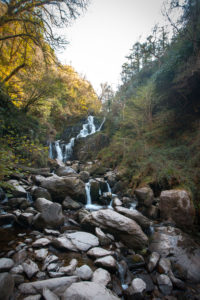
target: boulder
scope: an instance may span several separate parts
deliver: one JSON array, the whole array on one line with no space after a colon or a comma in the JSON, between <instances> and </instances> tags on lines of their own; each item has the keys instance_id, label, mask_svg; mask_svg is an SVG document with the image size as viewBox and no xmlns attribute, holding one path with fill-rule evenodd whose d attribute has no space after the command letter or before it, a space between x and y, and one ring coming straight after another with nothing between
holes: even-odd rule
<instances>
[{"instance_id":1,"label":"boulder","mask_svg":"<svg viewBox=\"0 0 200 300\"><path fill-rule=\"evenodd\" d=\"M9 300L9 299L13 292L14 286L14 280L12 276L8 273L1 273L0 276L0 300Z\"/></svg>"},{"instance_id":2,"label":"boulder","mask_svg":"<svg viewBox=\"0 0 200 300\"><path fill-rule=\"evenodd\" d=\"M116 235L118 239L122 240L128 247L138 249L142 249L147 246L148 242L148 238L141 228L135 221L120 214L114 211L109 209L104 209L106 210L101 210L92 212L84 217L82 221L82 224L89 224L93 226L97 226L107 230Z\"/></svg>"},{"instance_id":3,"label":"boulder","mask_svg":"<svg viewBox=\"0 0 200 300\"><path fill-rule=\"evenodd\" d=\"M46 259L44 258L46 258L48 254L48 250L43 248L42 249L36 250L34 251L36 259L39 261L42 261Z\"/></svg>"},{"instance_id":4,"label":"boulder","mask_svg":"<svg viewBox=\"0 0 200 300\"><path fill-rule=\"evenodd\" d=\"M84 182L85 182L85 183L89 181L90 174L88 173L90 172L85 171L81 171L79 174L80 179Z\"/></svg>"},{"instance_id":5,"label":"boulder","mask_svg":"<svg viewBox=\"0 0 200 300\"><path fill-rule=\"evenodd\" d=\"M152 189L149 187L141 187L143 188L139 188L135 190L135 194L137 197L139 205L141 206L143 205L147 207L151 206L154 199L154 195Z\"/></svg>"},{"instance_id":6,"label":"boulder","mask_svg":"<svg viewBox=\"0 0 200 300\"><path fill-rule=\"evenodd\" d=\"M16 197L23 197L25 196L26 198L27 193L23 186L21 185L19 181L12 179L14 180L10 180L6 182L12 186L12 194Z\"/></svg>"},{"instance_id":7,"label":"boulder","mask_svg":"<svg viewBox=\"0 0 200 300\"><path fill-rule=\"evenodd\" d=\"M109 251L105 249L98 247L93 247L95 248L91 248L87 253L87 255L92 257L99 258L105 256L111 255L114 253L111 251Z\"/></svg>"},{"instance_id":8,"label":"boulder","mask_svg":"<svg viewBox=\"0 0 200 300\"><path fill-rule=\"evenodd\" d=\"M172 263L174 267L173 271L179 273L181 277L180 278L196 283L200 283L200 246L188 235L182 232L180 229L168 226L168 227L161 226L163 227L156 227L154 233L151 237L151 242L149 248L150 251L154 251L158 253L163 257L168 257Z\"/></svg>"},{"instance_id":9,"label":"boulder","mask_svg":"<svg viewBox=\"0 0 200 300\"><path fill-rule=\"evenodd\" d=\"M143 280L139 278L135 278L135 280L134 278L131 284L133 290L133 294L140 294L144 292L146 288L146 284Z\"/></svg>"},{"instance_id":10,"label":"boulder","mask_svg":"<svg viewBox=\"0 0 200 300\"><path fill-rule=\"evenodd\" d=\"M160 257L160 254L156 252L155 252L151 253L151 254L149 258L148 268L149 272L152 272L155 268L156 267Z\"/></svg>"},{"instance_id":11,"label":"boulder","mask_svg":"<svg viewBox=\"0 0 200 300\"><path fill-rule=\"evenodd\" d=\"M14 265L14 261L12 259L8 258L0 258L0 272L5 272L10 270Z\"/></svg>"},{"instance_id":12,"label":"boulder","mask_svg":"<svg viewBox=\"0 0 200 300\"><path fill-rule=\"evenodd\" d=\"M55 174L62 177L63 176L67 176L71 174L77 174L75 170L72 168L68 166L64 166L66 167L60 167L57 169L55 173L57 173Z\"/></svg>"},{"instance_id":13,"label":"boulder","mask_svg":"<svg viewBox=\"0 0 200 300\"><path fill-rule=\"evenodd\" d=\"M87 265L83 265L79 268L76 268L76 272L75 275L76 275L82 280L90 280L92 278L93 272L89 266Z\"/></svg>"},{"instance_id":14,"label":"boulder","mask_svg":"<svg viewBox=\"0 0 200 300\"><path fill-rule=\"evenodd\" d=\"M94 263L98 266L111 270L117 270L117 263L115 259L110 255L96 259Z\"/></svg>"},{"instance_id":15,"label":"boulder","mask_svg":"<svg viewBox=\"0 0 200 300\"><path fill-rule=\"evenodd\" d=\"M161 218L175 222L176 225L182 227L186 227L191 226L194 224L195 214L195 209L192 201L187 191L183 190L167 190L161 192L159 205L160 213Z\"/></svg>"},{"instance_id":16,"label":"boulder","mask_svg":"<svg viewBox=\"0 0 200 300\"><path fill-rule=\"evenodd\" d=\"M99 192L100 190L100 184L97 180L91 179L90 182L90 194L93 201L98 201L98 200L100 196Z\"/></svg>"},{"instance_id":17,"label":"boulder","mask_svg":"<svg viewBox=\"0 0 200 300\"><path fill-rule=\"evenodd\" d=\"M46 178L40 176L39 180L41 185L41 187L46 188L49 192L54 200L60 201L64 200L66 196L68 196L72 197L72 199L83 202L84 203L86 202L85 185L83 181L76 177L60 177L54 174L53 176Z\"/></svg>"},{"instance_id":18,"label":"boulder","mask_svg":"<svg viewBox=\"0 0 200 300\"><path fill-rule=\"evenodd\" d=\"M35 206L36 208L40 213L36 215L36 216L33 221L34 226L39 229L48 228L56 228L64 224L64 217L62 213L62 207L60 204L51 202L52 201L47 200L44 198L38 198L35 202Z\"/></svg>"},{"instance_id":19,"label":"boulder","mask_svg":"<svg viewBox=\"0 0 200 300\"><path fill-rule=\"evenodd\" d=\"M141 213L135 209L132 209L132 210L122 207L115 207L115 210L120 213L133 220L139 224L143 229L149 228L150 224L151 226L151 221Z\"/></svg>"},{"instance_id":20,"label":"boulder","mask_svg":"<svg viewBox=\"0 0 200 300\"><path fill-rule=\"evenodd\" d=\"M36 263L35 263L31 260L29 259L25 261L22 265L25 273L29 279L33 277L39 270L39 269Z\"/></svg>"},{"instance_id":21,"label":"boulder","mask_svg":"<svg viewBox=\"0 0 200 300\"><path fill-rule=\"evenodd\" d=\"M99 268L95 270L92 277L92 282L98 283L101 284L105 286L107 286L107 284L111 281L111 277L109 272L107 270L100 268Z\"/></svg>"},{"instance_id":22,"label":"boulder","mask_svg":"<svg viewBox=\"0 0 200 300\"><path fill-rule=\"evenodd\" d=\"M32 245L32 246L38 248L36 247L40 248L38 247L43 247L48 245L52 242L47 238L40 238L36 240Z\"/></svg>"},{"instance_id":23,"label":"boulder","mask_svg":"<svg viewBox=\"0 0 200 300\"><path fill-rule=\"evenodd\" d=\"M73 283L69 288L67 288L62 297L62 300L77 299L82 300L80 299L95 300L101 300L99 299L108 300L119 300L119 298L113 294L110 290L106 289L104 285L93 282L86 281L84 282Z\"/></svg>"},{"instance_id":24,"label":"boulder","mask_svg":"<svg viewBox=\"0 0 200 300\"><path fill-rule=\"evenodd\" d=\"M72 197L67 196L62 203L63 210L64 209L70 209L74 210L79 209L83 206L81 204L77 202L72 199L70 198Z\"/></svg>"},{"instance_id":25,"label":"boulder","mask_svg":"<svg viewBox=\"0 0 200 300\"><path fill-rule=\"evenodd\" d=\"M47 189L41 187L37 187L33 189L32 196L35 201L38 198L44 198L51 201L52 199L50 194Z\"/></svg>"},{"instance_id":26,"label":"boulder","mask_svg":"<svg viewBox=\"0 0 200 300\"><path fill-rule=\"evenodd\" d=\"M172 283L170 279L167 275L161 274L163 275L159 275L157 278L157 282L159 286L160 291L165 295L170 295L172 291L173 285L172 287Z\"/></svg>"}]
</instances>

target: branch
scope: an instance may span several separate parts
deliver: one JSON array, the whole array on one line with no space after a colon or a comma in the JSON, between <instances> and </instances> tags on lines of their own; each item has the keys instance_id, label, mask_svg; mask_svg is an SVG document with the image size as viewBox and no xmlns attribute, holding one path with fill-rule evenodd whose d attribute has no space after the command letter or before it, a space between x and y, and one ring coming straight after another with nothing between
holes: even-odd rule
<instances>
[{"instance_id":1,"label":"branch","mask_svg":"<svg viewBox=\"0 0 200 300\"><path fill-rule=\"evenodd\" d=\"M10 81L10 78L14 76L18 71L26 66L26 64L24 63L20 65L13 70L2 82L4 83L8 81L9 79Z\"/></svg>"}]
</instances>

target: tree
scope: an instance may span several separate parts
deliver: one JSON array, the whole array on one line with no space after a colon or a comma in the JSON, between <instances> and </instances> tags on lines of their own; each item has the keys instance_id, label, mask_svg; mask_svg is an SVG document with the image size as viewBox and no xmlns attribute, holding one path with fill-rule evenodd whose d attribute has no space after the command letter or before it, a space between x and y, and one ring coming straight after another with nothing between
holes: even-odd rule
<instances>
[{"instance_id":1,"label":"tree","mask_svg":"<svg viewBox=\"0 0 200 300\"><path fill-rule=\"evenodd\" d=\"M110 111L112 100L114 96L114 92L111 86L106 82L100 84L101 90L99 97L99 98L102 103L106 108L106 110Z\"/></svg>"}]
</instances>

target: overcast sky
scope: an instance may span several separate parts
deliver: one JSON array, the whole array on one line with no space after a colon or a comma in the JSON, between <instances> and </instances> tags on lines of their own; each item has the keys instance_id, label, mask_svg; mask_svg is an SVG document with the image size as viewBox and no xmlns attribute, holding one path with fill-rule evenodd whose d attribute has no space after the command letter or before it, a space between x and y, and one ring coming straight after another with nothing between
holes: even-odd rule
<instances>
[{"instance_id":1,"label":"overcast sky","mask_svg":"<svg viewBox=\"0 0 200 300\"><path fill-rule=\"evenodd\" d=\"M139 36L146 37L150 32L155 23L162 22L161 5L164 0L92 0L86 12L73 23L72 26L61 31L70 43L62 53L56 53L63 64L71 64L79 74L86 75L86 79L90 81L98 93L100 83L107 82L115 89L120 82L121 65L125 62L125 57L134 43L138 40Z\"/></svg>"}]
</instances>

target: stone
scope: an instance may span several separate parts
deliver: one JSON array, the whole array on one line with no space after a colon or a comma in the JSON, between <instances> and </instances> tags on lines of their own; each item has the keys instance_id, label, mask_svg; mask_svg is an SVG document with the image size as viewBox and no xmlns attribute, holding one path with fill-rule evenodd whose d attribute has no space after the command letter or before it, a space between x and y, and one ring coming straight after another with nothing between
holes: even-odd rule
<instances>
[{"instance_id":1,"label":"stone","mask_svg":"<svg viewBox=\"0 0 200 300\"><path fill-rule=\"evenodd\" d=\"M59 272L64 274L65 275L73 275L74 272L78 264L78 261L76 259L72 259L69 264L68 266L62 267L59 269Z\"/></svg>"},{"instance_id":2,"label":"stone","mask_svg":"<svg viewBox=\"0 0 200 300\"><path fill-rule=\"evenodd\" d=\"M31 213L22 213L18 218L19 222L24 224L27 225L31 225L33 220L34 215Z\"/></svg>"},{"instance_id":3,"label":"stone","mask_svg":"<svg viewBox=\"0 0 200 300\"><path fill-rule=\"evenodd\" d=\"M111 251L109 251L99 247L95 247L91 249L87 252L88 257L89 256L93 256L91 257L99 258L105 256L111 255L114 253Z\"/></svg>"},{"instance_id":4,"label":"stone","mask_svg":"<svg viewBox=\"0 0 200 300\"><path fill-rule=\"evenodd\" d=\"M38 247L43 247L48 245L52 242L47 238L40 238L36 240L32 245L32 246L38 248L36 247L40 248Z\"/></svg>"},{"instance_id":5,"label":"stone","mask_svg":"<svg viewBox=\"0 0 200 300\"><path fill-rule=\"evenodd\" d=\"M24 249L21 250L13 255L13 259L16 264L22 264L20 263L24 262L28 255L27 251Z\"/></svg>"},{"instance_id":6,"label":"stone","mask_svg":"<svg viewBox=\"0 0 200 300\"><path fill-rule=\"evenodd\" d=\"M178 228L161 226L162 227L155 227L155 231L151 238L151 242L149 246L149 250L153 252L157 252L163 257L168 257L174 266L173 270L174 274L178 271L180 273L181 279L187 280L196 283L200 283L200 246L188 235L184 233Z\"/></svg>"},{"instance_id":7,"label":"stone","mask_svg":"<svg viewBox=\"0 0 200 300\"><path fill-rule=\"evenodd\" d=\"M135 278L135 280L134 278L131 284L133 290L133 294L139 294L144 292L146 288L146 284L143 280L139 278Z\"/></svg>"},{"instance_id":8,"label":"stone","mask_svg":"<svg viewBox=\"0 0 200 300\"><path fill-rule=\"evenodd\" d=\"M83 206L81 204L77 202L72 199L70 198L72 197L67 196L62 203L63 210L64 209L79 209Z\"/></svg>"},{"instance_id":9,"label":"stone","mask_svg":"<svg viewBox=\"0 0 200 300\"><path fill-rule=\"evenodd\" d=\"M60 259L55 255L48 255L45 259L44 264L42 268L42 271L45 271L48 265L51 263L58 261Z\"/></svg>"},{"instance_id":10,"label":"stone","mask_svg":"<svg viewBox=\"0 0 200 300\"><path fill-rule=\"evenodd\" d=\"M187 191L183 190L167 190L161 192L159 205L160 213L161 218L167 220L172 220L177 226L184 227L192 226L194 224L195 214L195 209L192 201Z\"/></svg>"},{"instance_id":11,"label":"stone","mask_svg":"<svg viewBox=\"0 0 200 300\"><path fill-rule=\"evenodd\" d=\"M119 298L113 294L110 290L106 289L105 286L94 282L85 281L83 282L74 283L69 287L67 288L62 297L62 300L77 299L82 300L80 299L95 300L119 300Z\"/></svg>"},{"instance_id":12,"label":"stone","mask_svg":"<svg viewBox=\"0 0 200 300\"><path fill-rule=\"evenodd\" d=\"M22 265L20 265L22 264L18 265L12 268L10 271L11 274L23 274L24 270Z\"/></svg>"},{"instance_id":13,"label":"stone","mask_svg":"<svg viewBox=\"0 0 200 300\"><path fill-rule=\"evenodd\" d=\"M47 189L40 187L36 187L32 193L32 196L35 201L38 198L44 198L50 201L52 200L51 196Z\"/></svg>"},{"instance_id":14,"label":"stone","mask_svg":"<svg viewBox=\"0 0 200 300\"><path fill-rule=\"evenodd\" d=\"M154 199L154 195L152 189L149 187L141 187L143 188L139 188L135 190L135 194L137 197L139 205L143 205L147 207L151 206Z\"/></svg>"},{"instance_id":15,"label":"stone","mask_svg":"<svg viewBox=\"0 0 200 300\"><path fill-rule=\"evenodd\" d=\"M95 260L95 265L108 269L115 270L117 270L117 263L115 259L110 255L103 257Z\"/></svg>"},{"instance_id":16,"label":"stone","mask_svg":"<svg viewBox=\"0 0 200 300\"><path fill-rule=\"evenodd\" d=\"M90 190L91 198L93 201L97 201L99 199L100 195L99 196L100 185L99 181L92 179L90 181Z\"/></svg>"},{"instance_id":17,"label":"stone","mask_svg":"<svg viewBox=\"0 0 200 300\"><path fill-rule=\"evenodd\" d=\"M31 260L29 259L27 260L23 263L22 264L24 271L28 278L31 279L39 270L38 265Z\"/></svg>"},{"instance_id":18,"label":"stone","mask_svg":"<svg viewBox=\"0 0 200 300\"><path fill-rule=\"evenodd\" d=\"M12 259L8 258L0 258L0 272L5 272L10 270L14 265L14 261Z\"/></svg>"},{"instance_id":19,"label":"stone","mask_svg":"<svg viewBox=\"0 0 200 300\"><path fill-rule=\"evenodd\" d=\"M6 273L0 273L0 300L9 300L10 296L13 294L14 284L14 280L12 276L8 273L4 272Z\"/></svg>"},{"instance_id":20,"label":"stone","mask_svg":"<svg viewBox=\"0 0 200 300\"><path fill-rule=\"evenodd\" d=\"M170 295L172 291L173 285L172 287L172 283L170 279L167 275L162 274L157 277L157 282L159 286L160 291L165 295Z\"/></svg>"},{"instance_id":21,"label":"stone","mask_svg":"<svg viewBox=\"0 0 200 300\"><path fill-rule=\"evenodd\" d=\"M95 233L99 240L100 245L102 246L106 246L111 244L111 240L100 228L96 227L95 229Z\"/></svg>"},{"instance_id":22,"label":"stone","mask_svg":"<svg viewBox=\"0 0 200 300\"><path fill-rule=\"evenodd\" d=\"M155 268L156 267L158 262L160 258L160 254L156 252L152 252L149 258L148 268L149 272L152 272Z\"/></svg>"},{"instance_id":23,"label":"stone","mask_svg":"<svg viewBox=\"0 0 200 300\"><path fill-rule=\"evenodd\" d=\"M44 288L42 292L42 294L45 300L59 300L59 297L47 288Z\"/></svg>"},{"instance_id":24,"label":"stone","mask_svg":"<svg viewBox=\"0 0 200 300\"><path fill-rule=\"evenodd\" d=\"M20 182L16 180L12 179L14 180L10 180L6 182L11 185L13 187L12 191L11 191L14 196L17 197L21 197L25 196L26 198L27 193L23 186L19 184L21 183Z\"/></svg>"},{"instance_id":25,"label":"stone","mask_svg":"<svg viewBox=\"0 0 200 300\"><path fill-rule=\"evenodd\" d=\"M81 171L79 174L80 179L84 182L85 182L85 183L89 181L90 174L88 173L90 172L85 171Z\"/></svg>"},{"instance_id":26,"label":"stone","mask_svg":"<svg viewBox=\"0 0 200 300\"><path fill-rule=\"evenodd\" d=\"M79 178L75 177L70 177L64 176L66 177L60 177L54 174L53 176L47 178L39 176L41 177L39 179L41 187L46 188L49 192L54 200L56 201L56 200L60 201L64 200L66 196L70 196L72 199L83 202L85 205L86 199L85 188L85 184Z\"/></svg>"},{"instance_id":27,"label":"stone","mask_svg":"<svg viewBox=\"0 0 200 300\"><path fill-rule=\"evenodd\" d=\"M34 226L39 229L48 228L57 228L62 225L64 224L64 217L62 211L62 206L58 203L54 203L44 198L38 198L35 202L35 206L36 208L40 213L36 215L33 222Z\"/></svg>"},{"instance_id":28,"label":"stone","mask_svg":"<svg viewBox=\"0 0 200 300\"><path fill-rule=\"evenodd\" d=\"M161 258L158 264L158 269L159 273L164 274L168 274L171 269L171 263L169 259L165 258Z\"/></svg>"},{"instance_id":29,"label":"stone","mask_svg":"<svg viewBox=\"0 0 200 300\"><path fill-rule=\"evenodd\" d=\"M34 251L36 259L39 261L42 261L46 259L44 258L46 258L48 254L48 250L43 248L43 249L36 250Z\"/></svg>"},{"instance_id":30,"label":"stone","mask_svg":"<svg viewBox=\"0 0 200 300\"><path fill-rule=\"evenodd\" d=\"M151 224L151 221L141 213L135 209L132 209L132 210L122 207L116 207L115 209L117 212L122 214L138 223L143 229L144 229L148 228Z\"/></svg>"},{"instance_id":31,"label":"stone","mask_svg":"<svg viewBox=\"0 0 200 300\"><path fill-rule=\"evenodd\" d=\"M97 226L112 232L114 234L124 243L127 247L135 249L141 249L145 248L148 244L148 238L141 228L135 221L130 219L130 218L124 216L113 210L107 209L103 210L100 210L92 212L86 215L82 220L82 224L89 224L93 226Z\"/></svg>"},{"instance_id":32,"label":"stone","mask_svg":"<svg viewBox=\"0 0 200 300\"><path fill-rule=\"evenodd\" d=\"M99 268L95 270L92 277L92 282L98 283L101 284L105 286L107 286L107 284L111 281L111 277L109 272L107 270L100 268Z\"/></svg>"},{"instance_id":33,"label":"stone","mask_svg":"<svg viewBox=\"0 0 200 300\"><path fill-rule=\"evenodd\" d=\"M14 215L10 213L6 213L8 214L4 214L0 215L0 226L3 225L8 225L12 224L17 220L15 215Z\"/></svg>"},{"instance_id":34,"label":"stone","mask_svg":"<svg viewBox=\"0 0 200 300\"><path fill-rule=\"evenodd\" d=\"M40 300L41 299L41 295L39 294L37 295L32 295L24 298L23 300Z\"/></svg>"},{"instance_id":35,"label":"stone","mask_svg":"<svg viewBox=\"0 0 200 300\"><path fill-rule=\"evenodd\" d=\"M48 235L59 236L60 234L61 233L57 230L54 230L45 228L44 232Z\"/></svg>"},{"instance_id":36,"label":"stone","mask_svg":"<svg viewBox=\"0 0 200 300\"><path fill-rule=\"evenodd\" d=\"M20 197L22 198L12 198L8 199L8 205L12 207L13 208L19 208L21 204L25 201L26 203L27 199L23 197L24 198Z\"/></svg>"},{"instance_id":37,"label":"stone","mask_svg":"<svg viewBox=\"0 0 200 300\"><path fill-rule=\"evenodd\" d=\"M89 266L87 265L82 265L81 267L77 268L76 267L76 272L75 274L82 280L90 280L92 278L93 272Z\"/></svg>"},{"instance_id":38,"label":"stone","mask_svg":"<svg viewBox=\"0 0 200 300\"><path fill-rule=\"evenodd\" d=\"M149 293L150 292L154 291L155 287L151 277L149 274L143 273L145 274L141 273L143 274L137 274L138 278L142 279L146 284L146 287L145 292Z\"/></svg>"},{"instance_id":39,"label":"stone","mask_svg":"<svg viewBox=\"0 0 200 300\"><path fill-rule=\"evenodd\" d=\"M114 207L117 206L122 206L122 202L119 198L115 197L113 201L113 205Z\"/></svg>"},{"instance_id":40,"label":"stone","mask_svg":"<svg viewBox=\"0 0 200 300\"><path fill-rule=\"evenodd\" d=\"M73 243L65 236L62 235L58 237L53 239L52 242L53 246L57 248L70 250L73 251L78 252L77 248L74 244L73 246Z\"/></svg>"},{"instance_id":41,"label":"stone","mask_svg":"<svg viewBox=\"0 0 200 300\"><path fill-rule=\"evenodd\" d=\"M63 176L68 176L70 174L77 174L75 170L72 168L68 166L63 166L65 167L60 167L56 170L55 174L62 177Z\"/></svg>"},{"instance_id":42,"label":"stone","mask_svg":"<svg viewBox=\"0 0 200 300\"><path fill-rule=\"evenodd\" d=\"M50 290L54 290L54 289L59 287L64 286L67 288L69 286L73 283L78 281L78 277L76 276L66 276L68 277L64 277L48 279L44 280L31 282L27 283L22 283L24 284L19 285L18 289L19 289L21 293L26 294L38 294L38 292L43 292L41 291L45 288L47 288Z\"/></svg>"},{"instance_id":43,"label":"stone","mask_svg":"<svg viewBox=\"0 0 200 300\"><path fill-rule=\"evenodd\" d=\"M59 268L59 263L58 262L56 263L52 263L47 266L47 271L50 272L57 272Z\"/></svg>"},{"instance_id":44,"label":"stone","mask_svg":"<svg viewBox=\"0 0 200 300\"><path fill-rule=\"evenodd\" d=\"M159 216L159 208L157 206L153 205L149 206L145 211L145 215L151 219L156 220Z\"/></svg>"},{"instance_id":45,"label":"stone","mask_svg":"<svg viewBox=\"0 0 200 300\"><path fill-rule=\"evenodd\" d=\"M18 285L24 282L25 281L24 276L23 276L19 274L12 274L13 280L14 278L15 285Z\"/></svg>"}]
</instances>

